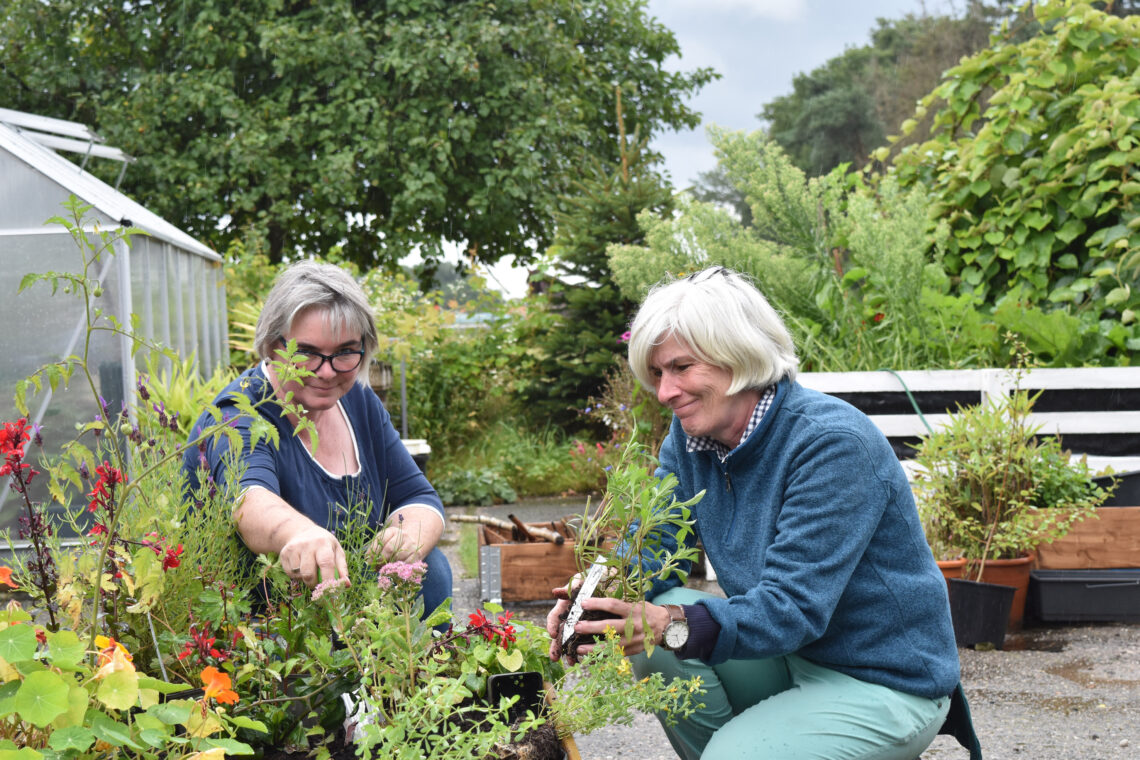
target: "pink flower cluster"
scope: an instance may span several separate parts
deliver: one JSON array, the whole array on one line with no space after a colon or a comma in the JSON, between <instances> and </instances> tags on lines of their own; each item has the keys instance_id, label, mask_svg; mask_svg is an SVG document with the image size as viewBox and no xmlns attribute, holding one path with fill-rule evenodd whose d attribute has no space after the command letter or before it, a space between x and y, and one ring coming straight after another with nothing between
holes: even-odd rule
<instances>
[{"instance_id":1,"label":"pink flower cluster","mask_svg":"<svg viewBox=\"0 0 1140 760\"><path fill-rule=\"evenodd\" d=\"M347 577L336 577L319 583L313 590L311 597L314 601L319 599L326 594L335 592L341 588L351 585Z\"/></svg>"},{"instance_id":2,"label":"pink flower cluster","mask_svg":"<svg viewBox=\"0 0 1140 760\"><path fill-rule=\"evenodd\" d=\"M427 570L426 562L420 561L410 563L396 561L387 563L381 567L378 576L378 584L381 589L386 590L390 589L395 581L399 581L416 585L420 585Z\"/></svg>"}]
</instances>

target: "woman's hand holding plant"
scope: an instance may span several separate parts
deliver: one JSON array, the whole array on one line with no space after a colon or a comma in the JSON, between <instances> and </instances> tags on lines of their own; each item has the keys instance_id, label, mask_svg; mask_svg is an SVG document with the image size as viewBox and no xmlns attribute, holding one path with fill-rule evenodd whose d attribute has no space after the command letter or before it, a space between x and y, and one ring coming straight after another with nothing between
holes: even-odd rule
<instances>
[{"instance_id":1,"label":"woman's hand holding plant","mask_svg":"<svg viewBox=\"0 0 1140 760\"><path fill-rule=\"evenodd\" d=\"M575 631L584 636L596 636L599 641L611 629L619 635L619 645L627 657L647 650L647 641L650 646L659 646L663 631L671 619L667 608L642 601L632 603L609 597L592 597L582 601L583 610L609 613L611 617L596 619L581 619L575 627ZM595 650L597 644L582 644L573 655L577 660Z\"/></svg>"}]
</instances>

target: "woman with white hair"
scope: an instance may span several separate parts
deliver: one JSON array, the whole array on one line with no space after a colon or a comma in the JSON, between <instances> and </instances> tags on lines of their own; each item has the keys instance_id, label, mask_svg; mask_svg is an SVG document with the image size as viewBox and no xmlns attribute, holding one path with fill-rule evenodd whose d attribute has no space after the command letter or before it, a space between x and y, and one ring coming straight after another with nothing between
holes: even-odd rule
<instances>
[{"instance_id":1,"label":"woman with white hair","mask_svg":"<svg viewBox=\"0 0 1140 760\"><path fill-rule=\"evenodd\" d=\"M656 287L641 305L630 330L629 359L633 372L675 415L661 450L659 476L672 472L678 479L677 499L687 500L704 489L706 495L693 508L696 531L726 598L680 587L675 577L654 587L643 604L602 598L584 600L583 609L603 611L612 618L577 622L575 632L600 635L608 626L623 633L622 643L639 676L661 671L666 678L700 676L707 691L702 710L672 726L661 722L680 757L915 760L942 729L953 700L962 707L958 661L945 584L925 540L908 481L888 442L867 417L846 403L796 384L797 359L792 339L775 310L744 276L718 266ZM546 622L553 637L566 611L566 588ZM643 652L650 641L656 647L649 658Z\"/></svg>"},{"instance_id":2,"label":"woman with white hair","mask_svg":"<svg viewBox=\"0 0 1140 760\"><path fill-rule=\"evenodd\" d=\"M452 578L448 560L436 546L445 526L441 500L407 451L380 400L366 384L368 364L378 344L373 312L362 289L350 275L335 265L303 260L280 273L267 297L256 326L255 347L261 361L226 388L213 402L242 434L238 482L230 482L233 462L225 436L186 452L183 465L192 490L205 480L230 486L237 495L234 516L241 539L254 554L276 554L286 574L310 586L349 575L338 533L352 521L363 521L377 532L370 548L377 561L426 561L428 570L422 586L426 613L452 595ZM234 394L245 395L251 402L272 399L258 410L261 417L277 429L277 445L262 439L250 449L252 418L239 413ZM311 373L299 380L282 382L272 363L290 359ZM300 413L286 413L277 402L290 394ZM215 422L209 413L202 414L192 435ZM300 425L302 416L317 434ZM297 351L290 356L286 349L292 341Z\"/></svg>"}]
</instances>

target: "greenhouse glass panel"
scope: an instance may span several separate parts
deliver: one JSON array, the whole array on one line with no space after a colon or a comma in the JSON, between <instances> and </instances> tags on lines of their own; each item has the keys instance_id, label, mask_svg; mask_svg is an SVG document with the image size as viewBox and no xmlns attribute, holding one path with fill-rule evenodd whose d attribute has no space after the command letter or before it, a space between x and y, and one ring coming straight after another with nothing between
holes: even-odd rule
<instances>
[{"instance_id":1,"label":"greenhouse glass panel","mask_svg":"<svg viewBox=\"0 0 1140 760\"><path fill-rule=\"evenodd\" d=\"M138 204L0 119L0 312L7 328L0 339L0 423L18 418L14 395L18 383L44 366L72 355L87 355L90 380L79 373L55 389L29 390L26 401L30 421L41 425L47 456L54 456L76 433L76 427L103 414L115 416L130 412L136 402L136 370L145 370L150 352L144 349L132 354L131 340L109 331L87 332L88 318L82 299L61 284L54 296L50 283L39 283L17 294L23 276L30 273L82 271L83 253L63 226L45 223L53 217L71 218L64 204L73 197L87 206L82 223L97 243L96 229L118 233L126 224L141 230L102 254L87 276L101 281L101 292L92 304L123 326L134 325L136 337L175 350L184 358L196 356L198 373L210 376L227 358L226 302L221 258L213 251ZM0 478L0 531L16 527L22 500ZM32 498L47 505L44 478L33 482ZM106 412L99 408L98 396L105 402Z\"/></svg>"}]
</instances>

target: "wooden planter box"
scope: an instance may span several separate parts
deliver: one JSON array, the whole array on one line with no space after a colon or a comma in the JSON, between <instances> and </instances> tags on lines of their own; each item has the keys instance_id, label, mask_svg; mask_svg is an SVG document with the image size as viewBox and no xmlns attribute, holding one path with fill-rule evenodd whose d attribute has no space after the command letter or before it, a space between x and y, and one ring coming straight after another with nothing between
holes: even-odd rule
<instances>
[{"instance_id":1,"label":"wooden planter box","mask_svg":"<svg viewBox=\"0 0 1140 760\"><path fill-rule=\"evenodd\" d=\"M560 545L549 541L515 541L509 531L488 525L478 525L479 576L481 601L506 602L552 600L552 589L566 584L578 570L574 558L574 542L562 519L549 522L525 524L550 529L568 538Z\"/></svg>"},{"instance_id":2,"label":"wooden planter box","mask_svg":"<svg viewBox=\"0 0 1140 760\"><path fill-rule=\"evenodd\" d=\"M1103 507L1097 510L1096 515L1076 524L1068 534L1050 544L1041 544L1037 550L1039 568L1060 570L1089 569L1140 568L1140 506L1124 506L1120 507Z\"/></svg>"}]
</instances>

